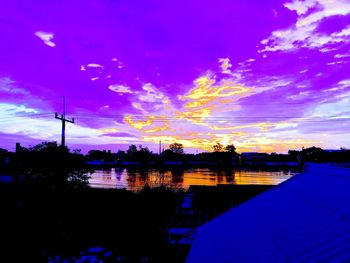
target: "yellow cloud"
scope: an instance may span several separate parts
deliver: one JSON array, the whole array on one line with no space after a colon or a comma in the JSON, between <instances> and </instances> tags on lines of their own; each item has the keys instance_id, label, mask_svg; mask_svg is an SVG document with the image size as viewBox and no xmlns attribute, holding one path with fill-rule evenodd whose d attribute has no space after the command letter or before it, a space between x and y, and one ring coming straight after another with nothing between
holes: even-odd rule
<instances>
[{"instance_id":1,"label":"yellow cloud","mask_svg":"<svg viewBox=\"0 0 350 263\"><path fill-rule=\"evenodd\" d=\"M209 98L230 97L236 95L240 95L245 94L251 91L251 89L242 86L235 83L231 79L226 80L220 85L213 85L216 81L208 76L202 76L194 81L196 87L190 91L190 93L184 96L179 96L179 99L183 100L188 99L196 100L204 98Z\"/></svg>"},{"instance_id":2,"label":"yellow cloud","mask_svg":"<svg viewBox=\"0 0 350 263\"><path fill-rule=\"evenodd\" d=\"M111 133L118 132L121 130L117 128L103 128L105 129L101 129L99 130L103 133Z\"/></svg>"},{"instance_id":3,"label":"yellow cloud","mask_svg":"<svg viewBox=\"0 0 350 263\"><path fill-rule=\"evenodd\" d=\"M156 136L158 137L152 136L145 136L141 138L144 140L150 142L157 143L161 141L165 144L170 144L176 142L181 144L186 148L195 148L199 149L208 150L211 148L212 142L210 139L200 138L189 139L185 139L180 136L176 135L172 136Z\"/></svg>"},{"instance_id":4,"label":"yellow cloud","mask_svg":"<svg viewBox=\"0 0 350 263\"><path fill-rule=\"evenodd\" d=\"M142 110L147 117L140 117L129 115L124 117L125 123L137 130L143 141L157 143L161 140L165 144L170 144L176 142L183 144L185 148L191 148L211 151L214 144L219 143L225 145L234 144L240 152L247 151L285 152L289 149L299 149L303 146L312 144L317 146L317 143L309 140L297 139L280 139L282 135L276 138L266 137L264 133L273 129L289 127L291 124L283 121L277 122L268 122L242 123L242 118L235 119L235 110L239 109L239 99L254 93L252 89L236 84L232 79L228 79L218 82L208 74L199 78L194 81L194 88L182 96L177 97L183 103L182 108L175 108L170 99L161 93L157 88L150 84L143 87L143 90L147 92L139 101L133 103L134 108ZM149 106L149 102L153 102L152 107ZM240 125L233 125L235 121ZM273 132L268 134L273 137Z\"/></svg>"},{"instance_id":5,"label":"yellow cloud","mask_svg":"<svg viewBox=\"0 0 350 263\"><path fill-rule=\"evenodd\" d=\"M270 127L271 128L277 127L276 126L282 122L278 123L260 122L262 123L258 123L243 125L239 125L222 127L211 125L210 128L211 129L219 131L224 130L233 130L251 128L257 128L261 130L262 131L268 131ZM234 121L234 120L235 119L231 120Z\"/></svg>"},{"instance_id":6,"label":"yellow cloud","mask_svg":"<svg viewBox=\"0 0 350 263\"><path fill-rule=\"evenodd\" d=\"M239 109L239 105L232 105L239 100L238 99L251 93L252 89L237 84L231 79L226 79L217 83L214 78L208 74L198 78L194 81L195 87L187 94L183 96L178 96L179 100L185 101L183 112L177 112L177 116L185 119L195 124L210 126L206 122L207 118L217 113L227 112Z\"/></svg>"},{"instance_id":7,"label":"yellow cloud","mask_svg":"<svg viewBox=\"0 0 350 263\"><path fill-rule=\"evenodd\" d=\"M296 149L300 150L303 146L308 145L321 145L321 141L311 140L307 140L299 138L300 139L278 139L263 137L254 137L249 139L238 142L236 146L239 152L252 151L269 152L267 153L276 152L286 152L290 149Z\"/></svg>"},{"instance_id":8,"label":"yellow cloud","mask_svg":"<svg viewBox=\"0 0 350 263\"><path fill-rule=\"evenodd\" d=\"M165 123L165 124L159 127L155 127L151 129L147 130L143 130L143 132L150 133L155 133L161 131L169 130L169 126L168 123Z\"/></svg>"},{"instance_id":9,"label":"yellow cloud","mask_svg":"<svg viewBox=\"0 0 350 263\"><path fill-rule=\"evenodd\" d=\"M189 102L185 104L185 108L196 108L204 105L210 102L212 100L208 98L204 98L206 99L199 99L195 101Z\"/></svg>"},{"instance_id":10,"label":"yellow cloud","mask_svg":"<svg viewBox=\"0 0 350 263\"><path fill-rule=\"evenodd\" d=\"M144 111L140 103L138 103L134 102L133 104L132 102L132 106L136 109L143 111Z\"/></svg>"},{"instance_id":11,"label":"yellow cloud","mask_svg":"<svg viewBox=\"0 0 350 263\"><path fill-rule=\"evenodd\" d=\"M131 115L129 115L124 117L124 121L131 126L136 129L140 130L144 128L145 127L151 126L155 117L152 114L151 116L146 119L148 120L142 121L133 121Z\"/></svg>"},{"instance_id":12,"label":"yellow cloud","mask_svg":"<svg viewBox=\"0 0 350 263\"><path fill-rule=\"evenodd\" d=\"M190 111L178 112L176 112L176 117L180 119L184 119L191 122L195 124L204 125L205 125L205 121L204 123L205 118L210 116L213 110L214 106L209 107L203 108L202 108Z\"/></svg>"}]
</instances>

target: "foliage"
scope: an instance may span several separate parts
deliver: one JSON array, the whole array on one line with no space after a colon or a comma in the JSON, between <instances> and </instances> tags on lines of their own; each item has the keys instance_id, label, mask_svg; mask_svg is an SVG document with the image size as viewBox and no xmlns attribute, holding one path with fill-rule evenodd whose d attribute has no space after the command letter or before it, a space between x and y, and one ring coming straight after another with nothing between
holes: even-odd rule
<instances>
[{"instance_id":1,"label":"foliage","mask_svg":"<svg viewBox=\"0 0 350 263\"><path fill-rule=\"evenodd\" d=\"M232 143L231 145L227 145L225 148L225 150L229 153L233 154L234 156L236 153L236 148Z\"/></svg>"},{"instance_id":2,"label":"foliage","mask_svg":"<svg viewBox=\"0 0 350 263\"><path fill-rule=\"evenodd\" d=\"M169 149L172 153L177 154L184 154L184 152L183 145L179 143L174 143L169 145Z\"/></svg>"},{"instance_id":3,"label":"foliage","mask_svg":"<svg viewBox=\"0 0 350 263\"><path fill-rule=\"evenodd\" d=\"M137 147L136 145L130 145L128 150L127 151L127 155L131 156L132 155L136 154L138 152Z\"/></svg>"},{"instance_id":4,"label":"foliage","mask_svg":"<svg viewBox=\"0 0 350 263\"><path fill-rule=\"evenodd\" d=\"M138 147L135 145L130 145L129 148L126 153L126 159L130 161L139 161L144 163L149 161L150 160L152 156L152 152L150 151L148 147L144 147L141 145L138 146Z\"/></svg>"},{"instance_id":5,"label":"foliage","mask_svg":"<svg viewBox=\"0 0 350 263\"><path fill-rule=\"evenodd\" d=\"M22 171L26 174L28 179L35 179L47 185L57 187L74 186L86 186L88 183L88 176L89 170L85 167L86 159L79 151L74 151L71 153L67 147L59 147L56 142L43 142L20 152L16 154L17 159L16 160Z\"/></svg>"},{"instance_id":6,"label":"foliage","mask_svg":"<svg viewBox=\"0 0 350 263\"><path fill-rule=\"evenodd\" d=\"M222 144L218 142L218 144L217 142L214 146L213 144L213 151L216 152L223 152L224 150L224 146Z\"/></svg>"},{"instance_id":7,"label":"foliage","mask_svg":"<svg viewBox=\"0 0 350 263\"><path fill-rule=\"evenodd\" d=\"M104 151L98 150L90 150L87 155L87 159L90 161L94 161L98 160L100 161L111 162L115 160L115 155L110 151L102 150Z\"/></svg>"}]
</instances>

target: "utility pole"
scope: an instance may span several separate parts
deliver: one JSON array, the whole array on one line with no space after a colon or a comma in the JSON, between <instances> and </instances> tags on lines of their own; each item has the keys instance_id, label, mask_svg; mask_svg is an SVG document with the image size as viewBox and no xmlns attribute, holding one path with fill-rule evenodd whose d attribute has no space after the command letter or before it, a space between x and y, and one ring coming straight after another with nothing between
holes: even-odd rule
<instances>
[{"instance_id":1,"label":"utility pole","mask_svg":"<svg viewBox=\"0 0 350 263\"><path fill-rule=\"evenodd\" d=\"M62 121L62 125L61 140L61 147L65 147L65 126L66 122L73 123L74 123L74 118L70 119L66 119L65 116L65 97L63 97L63 115L62 113L60 117L56 111L55 115L55 119L58 119Z\"/></svg>"}]
</instances>

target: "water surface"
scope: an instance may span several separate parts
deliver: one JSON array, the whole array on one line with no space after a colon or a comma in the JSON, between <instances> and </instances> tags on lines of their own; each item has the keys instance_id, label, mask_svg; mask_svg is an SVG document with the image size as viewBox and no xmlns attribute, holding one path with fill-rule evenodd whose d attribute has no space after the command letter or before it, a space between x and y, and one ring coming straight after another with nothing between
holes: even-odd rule
<instances>
[{"instance_id":1,"label":"water surface","mask_svg":"<svg viewBox=\"0 0 350 263\"><path fill-rule=\"evenodd\" d=\"M188 189L190 185L198 185L215 186L219 184L230 184L245 185L249 184L270 185L276 185L292 177L296 173L289 171L284 171L238 170L215 170L207 168L198 168L183 170L165 170L151 169L147 170L118 168L111 168L109 169L97 169L91 176L89 182L92 187L101 188L114 188L125 189L135 191L141 189L143 186L148 185L152 187L163 185L167 185L174 188Z\"/></svg>"}]
</instances>

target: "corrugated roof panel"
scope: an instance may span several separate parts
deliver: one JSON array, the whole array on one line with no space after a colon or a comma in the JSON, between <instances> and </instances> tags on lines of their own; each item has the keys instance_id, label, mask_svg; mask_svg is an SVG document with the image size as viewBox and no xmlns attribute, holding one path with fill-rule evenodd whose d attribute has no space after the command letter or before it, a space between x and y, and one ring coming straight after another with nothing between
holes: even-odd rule
<instances>
[{"instance_id":1,"label":"corrugated roof panel","mask_svg":"<svg viewBox=\"0 0 350 263\"><path fill-rule=\"evenodd\" d=\"M327 165L319 165L313 164L308 166L305 172L297 176L235 208L199 228L187 260L187 262L295 262L335 261L339 262L350 258L350 169Z\"/></svg>"}]
</instances>

